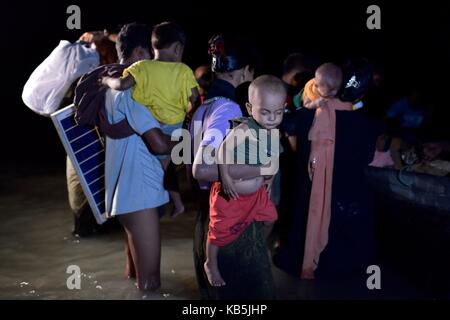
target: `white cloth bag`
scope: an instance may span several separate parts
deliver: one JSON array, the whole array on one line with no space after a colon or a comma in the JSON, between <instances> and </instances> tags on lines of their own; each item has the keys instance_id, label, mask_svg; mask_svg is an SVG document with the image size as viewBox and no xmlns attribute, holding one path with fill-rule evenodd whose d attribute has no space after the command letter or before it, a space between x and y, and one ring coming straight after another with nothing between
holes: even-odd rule
<instances>
[{"instance_id":1,"label":"white cloth bag","mask_svg":"<svg viewBox=\"0 0 450 320\"><path fill-rule=\"evenodd\" d=\"M96 50L80 42L71 43L62 39L59 44L52 52L32 73L25 85L22 94L22 98L24 102L30 109L39 114L45 116L49 116L58 109L66 93L74 81L95 68L99 65L99 56Z\"/></svg>"}]
</instances>

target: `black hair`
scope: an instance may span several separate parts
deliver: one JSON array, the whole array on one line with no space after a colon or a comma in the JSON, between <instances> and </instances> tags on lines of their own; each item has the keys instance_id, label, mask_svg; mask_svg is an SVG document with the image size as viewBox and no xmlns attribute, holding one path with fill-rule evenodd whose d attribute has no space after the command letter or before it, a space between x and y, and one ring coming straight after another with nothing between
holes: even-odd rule
<instances>
[{"instance_id":1,"label":"black hair","mask_svg":"<svg viewBox=\"0 0 450 320\"><path fill-rule=\"evenodd\" d=\"M120 31L117 38L116 47L119 59L129 59L134 49L140 47L149 50L150 40L150 29L146 25L134 22L135 23L130 23L123 26Z\"/></svg>"},{"instance_id":2,"label":"black hair","mask_svg":"<svg viewBox=\"0 0 450 320\"><path fill-rule=\"evenodd\" d=\"M299 53L292 53L284 60L282 70L283 74L287 74L291 72L296 69L307 69L307 68L305 64L305 58L303 54Z\"/></svg>"},{"instance_id":3,"label":"black hair","mask_svg":"<svg viewBox=\"0 0 450 320\"><path fill-rule=\"evenodd\" d=\"M212 57L212 68L213 72L220 73L232 72L233 71L238 70L250 64L250 54L247 43L241 39L235 38L225 38L222 34L217 34L210 39L208 52Z\"/></svg>"},{"instance_id":4,"label":"black hair","mask_svg":"<svg viewBox=\"0 0 450 320\"><path fill-rule=\"evenodd\" d=\"M248 94L251 81L247 81L237 86L235 90L235 100L238 104L244 117L248 117L249 116L248 111L246 107L246 104L249 100L249 94Z\"/></svg>"},{"instance_id":5,"label":"black hair","mask_svg":"<svg viewBox=\"0 0 450 320\"><path fill-rule=\"evenodd\" d=\"M177 24L173 22L162 22L162 23L155 25L153 29L151 40L152 45L153 49L163 49L168 47L174 43L179 42L184 46L186 42L186 35L183 29Z\"/></svg>"},{"instance_id":6,"label":"black hair","mask_svg":"<svg viewBox=\"0 0 450 320\"><path fill-rule=\"evenodd\" d=\"M300 88L303 88L310 79L314 78L314 71L319 65L319 64L316 58L310 55L305 55L299 52L295 52L288 55L286 59L283 61L282 70L282 75L288 74L296 70L303 70L294 74L294 78L297 83L295 90L300 90ZM293 88L289 90L294 90Z\"/></svg>"}]
</instances>

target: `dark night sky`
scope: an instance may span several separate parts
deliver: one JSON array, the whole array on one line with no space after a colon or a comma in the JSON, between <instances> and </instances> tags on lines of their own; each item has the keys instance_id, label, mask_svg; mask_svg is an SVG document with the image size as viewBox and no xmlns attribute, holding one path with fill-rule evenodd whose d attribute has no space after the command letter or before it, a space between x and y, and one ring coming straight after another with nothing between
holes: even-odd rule
<instances>
[{"instance_id":1,"label":"dark night sky","mask_svg":"<svg viewBox=\"0 0 450 320\"><path fill-rule=\"evenodd\" d=\"M64 158L64 151L51 120L35 114L24 105L21 99L22 88L28 77L62 39L74 41L85 31L108 28L115 28L120 24L136 21L151 24L173 19L184 27L188 36L188 43L185 53L185 61L193 68L208 61L206 51L208 38L218 30L251 36L261 50L265 72L279 75L282 61L290 52L299 51L316 55L323 60L340 59L349 55L361 54L379 63L385 69L388 82L394 88L413 82L429 84L432 93L445 103L445 94L449 89L447 75L449 71L450 14L449 3L424 1L420 3L367 1L356 2L340 1L264 1L179 1L148 1L144 3L128 0L121 5L89 1L64 1L56 2L40 1L28 4L21 1L3 4L2 12L3 38L0 42L5 81L1 93L4 111L0 128L2 147L1 162L61 162ZM367 30L366 25L366 7L371 4L378 4L381 9L382 30ZM82 30L67 30L66 25L66 8L71 4L78 4L81 9Z\"/></svg>"}]
</instances>

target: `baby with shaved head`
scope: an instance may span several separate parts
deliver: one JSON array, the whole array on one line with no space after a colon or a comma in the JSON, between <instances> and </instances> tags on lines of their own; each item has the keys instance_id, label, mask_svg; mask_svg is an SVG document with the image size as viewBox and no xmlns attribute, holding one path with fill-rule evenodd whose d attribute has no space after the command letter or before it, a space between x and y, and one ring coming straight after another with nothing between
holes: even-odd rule
<instances>
[{"instance_id":1,"label":"baby with shaved head","mask_svg":"<svg viewBox=\"0 0 450 320\"><path fill-rule=\"evenodd\" d=\"M305 86L303 94L303 106L309 109L313 109L326 106L327 99L331 99L336 97L341 87L343 74L341 68L332 63L324 63L315 71L315 78L309 81Z\"/></svg>"},{"instance_id":2,"label":"baby with shaved head","mask_svg":"<svg viewBox=\"0 0 450 320\"><path fill-rule=\"evenodd\" d=\"M281 123L287 94L285 87L281 80L274 76L265 75L257 78L250 84L249 91L249 101L246 105L250 116L261 126L266 129L273 129Z\"/></svg>"},{"instance_id":3,"label":"baby with shaved head","mask_svg":"<svg viewBox=\"0 0 450 320\"><path fill-rule=\"evenodd\" d=\"M263 223L266 236L268 236L277 217L276 209L269 196L272 179L278 168L277 163L281 147L277 127L282 122L286 101L287 93L283 82L275 76L264 75L257 78L249 86L249 101L246 105L250 117L233 120L234 127L228 134L218 150L219 162L220 182L216 182L211 186L210 201L210 219L206 252L207 258L204 267L208 280L212 286L224 286L225 282L220 273L217 260L219 248L234 242L250 224L256 221ZM250 177L232 176L232 166L253 165L261 168L258 175Z\"/></svg>"},{"instance_id":4,"label":"baby with shaved head","mask_svg":"<svg viewBox=\"0 0 450 320\"><path fill-rule=\"evenodd\" d=\"M310 109L315 109L314 119L308 134L308 139L311 143L308 166L309 177L312 181L306 232L305 237L305 247L301 275L301 279L314 279L314 272L317 267L320 254L325 247L328 237L328 227L330 223L331 211L331 199L336 133L336 111L353 111L352 103L341 101L338 96L343 80L342 70L333 63L325 63L316 70L315 77L306 84L303 93L303 107Z\"/></svg>"}]
</instances>

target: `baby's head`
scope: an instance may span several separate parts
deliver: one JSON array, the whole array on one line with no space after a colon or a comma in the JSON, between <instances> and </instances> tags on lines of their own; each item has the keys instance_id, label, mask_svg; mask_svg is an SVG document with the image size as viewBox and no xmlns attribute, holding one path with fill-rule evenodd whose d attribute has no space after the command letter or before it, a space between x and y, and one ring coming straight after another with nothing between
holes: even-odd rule
<instances>
[{"instance_id":1,"label":"baby's head","mask_svg":"<svg viewBox=\"0 0 450 320\"><path fill-rule=\"evenodd\" d=\"M186 37L185 33L181 27L175 23L171 22L164 22L154 26L152 33L151 40L152 47L154 51L164 51L168 55L175 61L181 62L185 44L186 42Z\"/></svg>"},{"instance_id":2,"label":"baby's head","mask_svg":"<svg viewBox=\"0 0 450 320\"><path fill-rule=\"evenodd\" d=\"M338 93L340 89L342 82L342 77L343 77L341 68L336 65L332 63L325 63L318 68L315 73L315 86L317 91L321 97L326 98L331 98L335 97Z\"/></svg>"},{"instance_id":3,"label":"baby's head","mask_svg":"<svg viewBox=\"0 0 450 320\"><path fill-rule=\"evenodd\" d=\"M287 94L286 89L282 81L277 77L269 75L264 75L257 78L250 84L249 91L249 103L247 103L247 109L252 118L264 128L270 130L275 128L282 122L286 102Z\"/></svg>"}]
</instances>

